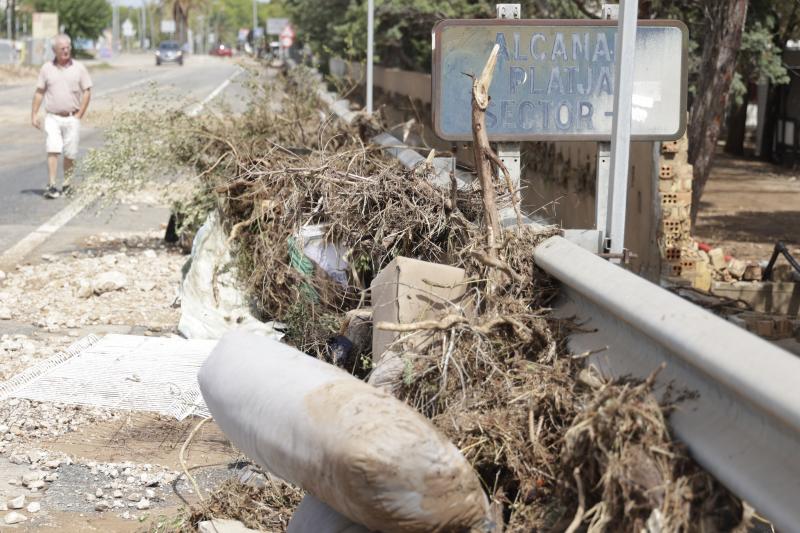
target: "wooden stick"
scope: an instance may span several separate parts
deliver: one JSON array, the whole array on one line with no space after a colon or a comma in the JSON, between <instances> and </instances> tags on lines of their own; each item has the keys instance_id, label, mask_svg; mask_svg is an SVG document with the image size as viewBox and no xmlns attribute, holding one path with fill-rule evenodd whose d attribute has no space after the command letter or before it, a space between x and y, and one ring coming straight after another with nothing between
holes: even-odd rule
<instances>
[{"instance_id":1,"label":"wooden stick","mask_svg":"<svg viewBox=\"0 0 800 533\"><path fill-rule=\"evenodd\" d=\"M489 103L489 88L496 64L499 51L499 44L495 44L480 76L473 78L472 97L472 124L474 159L482 192L484 208L484 217L487 228L487 243L490 256L496 257L496 241L500 234L499 214L497 208L492 171L492 162L488 154L491 150L486 129L485 113Z\"/></svg>"},{"instance_id":2,"label":"wooden stick","mask_svg":"<svg viewBox=\"0 0 800 533\"><path fill-rule=\"evenodd\" d=\"M400 324L388 322L379 322L374 325L375 329L380 330L400 332L409 332L421 330L447 330L457 324L469 322L465 317L457 315L448 315L438 321L436 320L428 320L410 323Z\"/></svg>"},{"instance_id":3,"label":"wooden stick","mask_svg":"<svg viewBox=\"0 0 800 533\"><path fill-rule=\"evenodd\" d=\"M474 250L470 253L473 257L485 265L501 270L507 274L515 281L519 283L524 283L524 278L510 267L510 266L497 258L483 253L479 251Z\"/></svg>"}]
</instances>

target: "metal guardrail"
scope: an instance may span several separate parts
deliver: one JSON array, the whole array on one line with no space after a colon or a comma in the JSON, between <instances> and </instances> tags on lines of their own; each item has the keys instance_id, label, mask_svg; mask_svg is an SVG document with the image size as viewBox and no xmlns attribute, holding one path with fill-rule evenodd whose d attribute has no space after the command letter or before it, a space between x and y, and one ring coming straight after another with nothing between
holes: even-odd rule
<instances>
[{"instance_id":1,"label":"metal guardrail","mask_svg":"<svg viewBox=\"0 0 800 533\"><path fill-rule=\"evenodd\" d=\"M756 508L782 531L800 531L800 389L800 358L639 277L596 256L560 237L553 237L538 246L534 254L536 264L562 283L562 299L557 309L562 316L575 316L586 333L574 333L568 341L572 353L592 352L589 361L610 376L647 376L663 363L667 365L657 376L658 392L663 394L670 383L675 389L696 392L699 397L683 401L669 419L670 426L698 462L731 490Z\"/></svg>"},{"instance_id":2,"label":"metal guardrail","mask_svg":"<svg viewBox=\"0 0 800 533\"><path fill-rule=\"evenodd\" d=\"M773 522L782 531L800 531L800 373L800 358L742 329L640 277L591 253L594 236L578 230L565 230L563 236L552 237L535 248L534 257L537 265L563 284L560 301L555 311L562 317L576 317L585 333L573 333L568 342L572 353L593 353L586 359L609 377L632 376L644 378L665 363L656 382L657 394L665 394L669 385L674 392L689 391L698 395L682 402L669 418L670 428L688 447L695 460L729 488ZM393 136L384 133L373 139L410 169L425 159ZM349 107L321 86L320 93L326 93L323 99L340 118L352 117ZM501 218L515 223L512 212L501 213ZM443 181L441 169L434 181Z\"/></svg>"}]
</instances>

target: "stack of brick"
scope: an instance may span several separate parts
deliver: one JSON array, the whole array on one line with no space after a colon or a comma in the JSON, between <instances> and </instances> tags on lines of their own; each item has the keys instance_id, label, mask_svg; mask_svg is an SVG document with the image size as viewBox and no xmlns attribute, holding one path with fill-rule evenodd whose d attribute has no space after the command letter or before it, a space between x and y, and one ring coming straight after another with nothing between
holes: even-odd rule
<instances>
[{"instance_id":1,"label":"stack of brick","mask_svg":"<svg viewBox=\"0 0 800 533\"><path fill-rule=\"evenodd\" d=\"M690 236L693 168L688 162L688 141L685 134L681 139L662 143L659 165L659 193L661 209L661 220L659 230L659 244L662 261L662 276L672 283L691 286L702 291L709 291L712 281L759 280L761 276L761 267L726 256L721 248L710 249L700 245Z\"/></svg>"},{"instance_id":2,"label":"stack of brick","mask_svg":"<svg viewBox=\"0 0 800 533\"><path fill-rule=\"evenodd\" d=\"M685 134L681 139L662 143L659 167L659 193L661 209L661 220L659 228L659 244L662 260L662 275L672 281L682 284L690 284L694 287L703 290L708 290L711 284L712 275L707 261L703 261L697 246L690 235L691 225L690 217L692 190L693 168L688 161L688 141Z\"/></svg>"}]
</instances>

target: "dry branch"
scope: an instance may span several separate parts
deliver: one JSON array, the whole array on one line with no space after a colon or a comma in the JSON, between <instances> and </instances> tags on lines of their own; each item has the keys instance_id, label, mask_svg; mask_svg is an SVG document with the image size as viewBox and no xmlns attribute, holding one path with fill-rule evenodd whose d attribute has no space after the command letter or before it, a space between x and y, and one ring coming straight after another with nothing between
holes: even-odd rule
<instances>
[{"instance_id":1,"label":"dry branch","mask_svg":"<svg viewBox=\"0 0 800 533\"><path fill-rule=\"evenodd\" d=\"M490 155L491 149L486 128L485 113L489 103L489 89L496 64L499 51L499 45L495 44L480 76L473 78L472 95L472 119L473 147L475 163L483 198L484 213L487 235L487 242L489 253L492 257L496 257L496 242L500 234L500 225Z\"/></svg>"}]
</instances>

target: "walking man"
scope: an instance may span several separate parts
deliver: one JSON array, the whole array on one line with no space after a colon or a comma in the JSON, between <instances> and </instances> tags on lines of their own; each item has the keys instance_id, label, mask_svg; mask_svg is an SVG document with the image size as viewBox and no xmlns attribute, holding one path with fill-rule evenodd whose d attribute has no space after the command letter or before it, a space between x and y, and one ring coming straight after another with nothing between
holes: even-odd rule
<instances>
[{"instance_id":1,"label":"walking man","mask_svg":"<svg viewBox=\"0 0 800 533\"><path fill-rule=\"evenodd\" d=\"M42 125L38 114L43 99L45 108L44 129L46 136L46 142L48 173L48 188L44 194L45 198L57 198L61 193L56 187L56 181L59 155L63 154L63 165L64 177L62 190L65 194L69 190L73 169L74 161L77 156L80 133L80 120L86 112L90 101L92 82L85 66L71 58L71 40L69 36L62 34L56 37L53 46L55 58L52 62L45 63L41 68L33 100L31 121L34 127L41 129Z\"/></svg>"}]
</instances>

